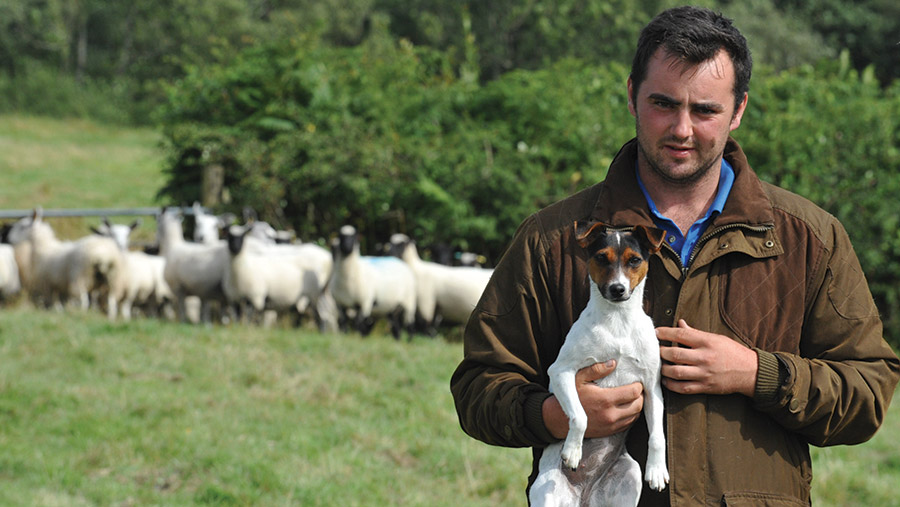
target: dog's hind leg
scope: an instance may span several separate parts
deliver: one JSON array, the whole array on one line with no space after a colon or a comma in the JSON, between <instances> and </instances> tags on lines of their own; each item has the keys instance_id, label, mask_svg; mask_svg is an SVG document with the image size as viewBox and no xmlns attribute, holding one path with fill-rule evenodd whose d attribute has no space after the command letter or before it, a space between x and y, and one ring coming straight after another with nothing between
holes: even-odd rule
<instances>
[{"instance_id":1,"label":"dog's hind leg","mask_svg":"<svg viewBox=\"0 0 900 507\"><path fill-rule=\"evenodd\" d=\"M639 501L642 488L641 471L639 464L627 453L622 453L609 470L594 483L581 503L590 507L624 507L637 506Z\"/></svg>"},{"instance_id":2,"label":"dog's hind leg","mask_svg":"<svg viewBox=\"0 0 900 507\"><path fill-rule=\"evenodd\" d=\"M529 502L532 507L565 507L577 504L581 489L573 485L562 469L561 456L562 442L556 442L545 448L539 463L539 473L529 491Z\"/></svg>"}]
</instances>

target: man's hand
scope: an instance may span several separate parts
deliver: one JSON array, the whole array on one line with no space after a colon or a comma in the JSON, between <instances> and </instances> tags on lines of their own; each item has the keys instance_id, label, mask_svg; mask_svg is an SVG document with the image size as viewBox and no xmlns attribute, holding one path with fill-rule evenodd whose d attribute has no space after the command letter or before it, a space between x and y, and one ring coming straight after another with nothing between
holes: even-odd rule
<instances>
[{"instance_id":1,"label":"man's hand","mask_svg":"<svg viewBox=\"0 0 900 507\"><path fill-rule=\"evenodd\" d=\"M613 388L602 388L592 383L610 374L616 367L615 361L611 360L604 363L599 363L583 368L576 373L575 380L579 398L588 418L588 426L584 438L594 438L608 436L623 431L631 426L640 415L643 404L643 387L640 382ZM554 395L545 400L542 409L544 422L551 434L556 438L565 439L569 428L568 418Z\"/></svg>"},{"instance_id":2,"label":"man's hand","mask_svg":"<svg viewBox=\"0 0 900 507\"><path fill-rule=\"evenodd\" d=\"M740 393L750 397L754 396L758 364L758 359L755 351L728 337L693 329L683 320L679 320L677 328L661 327L656 330L658 339L664 343L673 342L674 346L660 345L660 354L663 361L661 368L663 386L672 391L683 394L723 394Z\"/></svg>"}]
</instances>

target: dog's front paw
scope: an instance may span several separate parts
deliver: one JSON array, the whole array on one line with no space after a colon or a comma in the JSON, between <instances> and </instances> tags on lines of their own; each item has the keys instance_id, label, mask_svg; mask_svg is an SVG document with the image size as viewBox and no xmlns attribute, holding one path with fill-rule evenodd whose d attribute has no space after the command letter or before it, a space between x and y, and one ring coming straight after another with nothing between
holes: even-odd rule
<instances>
[{"instance_id":1,"label":"dog's front paw","mask_svg":"<svg viewBox=\"0 0 900 507\"><path fill-rule=\"evenodd\" d=\"M566 443L563 448L561 454L562 464L570 469L574 471L577 470L579 464L582 456L582 446L578 444L572 444Z\"/></svg>"},{"instance_id":2,"label":"dog's front paw","mask_svg":"<svg viewBox=\"0 0 900 507\"><path fill-rule=\"evenodd\" d=\"M644 476L645 480L653 490L661 491L665 488L669 481L669 475L665 465L655 465L651 466L648 466Z\"/></svg>"}]
</instances>

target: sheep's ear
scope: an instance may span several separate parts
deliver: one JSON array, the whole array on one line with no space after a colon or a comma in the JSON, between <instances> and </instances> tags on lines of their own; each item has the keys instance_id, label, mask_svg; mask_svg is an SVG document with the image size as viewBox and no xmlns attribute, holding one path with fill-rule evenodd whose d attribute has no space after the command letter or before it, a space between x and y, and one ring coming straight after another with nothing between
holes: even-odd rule
<instances>
[{"instance_id":1,"label":"sheep's ear","mask_svg":"<svg viewBox=\"0 0 900 507\"><path fill-rule=\"evenodd\" d=\"M98 229L94 226L90 226L89 228L93 233L97 235L104 236L104 234Z\"/></svg>"},{"instance_id":2,"label":"sheep's ear","mask_svg":"<svg viewBox=\"0 0 900 507\"><path fill-rule=\"evenodd\" d=\"M634 228L634 233L643 247L646 248L651 255L657 253L660 249L666 234L664 230L639 225Z\"/></svg>"},{"instance_id":3,"label":"sheep's ear","mask_svg":"<svg viewBox=\"0 0 900 507\"><path fill-rule=\"evenodd\" d=\"M596 221L577 221L574 223L575 233L575 237L581 247L586 248L595 240L597 236L605 234L609 225L602 222Z\"/></svg>"},{"instance_id":4,"label":"sheep's ear","mask_svg":"<svg viewBox=\"0 0 900 507\"><path fill-rule=\"evenodd\" d=\"M38 222L42 220L43 213L42 206L38 206L33 209L32 220L34 222Z\"/></svg>"},{"instance_id":5,"label":"sheep's ear","mask_svg":"<svg viewBox=\"0 0 900 507\"><path fill-rule=\"evenodd\" d=\"M134 220L130 226L130 229L133 230L140 226L142 223L142 219L140 218L138 218Z\"/></svg>"}]
</instances>

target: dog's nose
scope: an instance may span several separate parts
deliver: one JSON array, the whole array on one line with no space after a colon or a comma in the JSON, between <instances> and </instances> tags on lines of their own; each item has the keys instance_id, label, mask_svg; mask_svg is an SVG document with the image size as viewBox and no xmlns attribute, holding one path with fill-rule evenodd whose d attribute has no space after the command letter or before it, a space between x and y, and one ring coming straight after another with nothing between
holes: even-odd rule
<instances>
[{"instance_id":1,"label":"dog's nose","mask_svg":"<svg viewBox=\"0 0 900 507\"><path fill-rule=\"evenodd\" d=\"M624 296L626 290L624 284L613 284L608 287L609 296L613 299L618 299Z\"/></svg>"}]
</instances>

